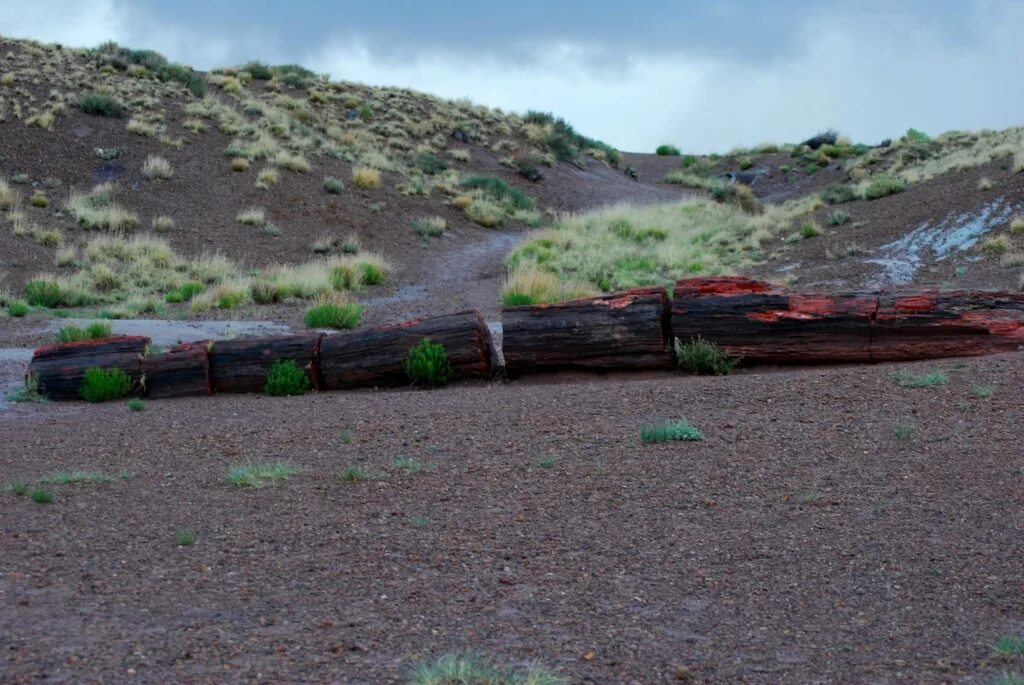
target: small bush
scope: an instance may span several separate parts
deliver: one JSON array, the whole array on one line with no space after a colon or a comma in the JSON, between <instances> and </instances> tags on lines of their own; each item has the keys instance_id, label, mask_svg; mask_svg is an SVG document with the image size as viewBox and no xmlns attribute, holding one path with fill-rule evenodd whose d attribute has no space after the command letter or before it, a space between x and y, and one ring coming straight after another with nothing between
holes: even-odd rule
<instances>
[{"instance_id":1,"label":"small bush","mask_svg":"<svg viewBox=\"0 0 1024 685\"><path fill-rule=\"evenodd\" d=\"M353 329L358 325L363 308L360 304L353 302L322 299L307 310L305 316L306 327L315 328Z\"/></svg>"},{"instance_id":2,"label":"small bush","mask_svg":"<svg viewBox=\"0 0 1024 685\"><path fill-rule=\"evenodd\" d=\"M386 274L386 267L381 263L368 260L359 262L359 266L361 281L364 285L376 285L384 282Z\"/></svg>"},{"instance_id":3,"label":"small bush","mask_svg":"<svg viewBox=\"0 0 1024 685\"><path fill-rule=\"evenodd\" d=\"M78 326L70 325L61 328L58 334L59 341L63 343L75 342L85 340L100 339L110 337L111 333L111 323L104 321L93 321L88 324L85 329L79 328Z\"/></svg>"},{"instance_id":4,"label":"small bush","mask_svg":"<svg viewBox=\"0 0 1024 685\"><path fill-rule=\"evenodd\" d=\"M160 232L171 230L175 227L175 223L172 217L162 215L154 217L151 221L151 226L153 230Z\"/></svg>"},{"instance_id":5,"label":"small bush","mask_svg":"<svg viewBox=\"0 0 1024 685\"><path fill-rule=\"evenodd\" d=\"M1009 236L1005 234L998 235L989 237L982 241L979 248L984 254L994 257L1002 255L1008 252L1012 245Z\"/></svg>"},{"instance_id":6,"label":"small bush","mask_svg":"<svg viewBox=\"0 0 1024 685\"><path fill-rule=\"evenodd\" d=\"M668 144L661 144L656 149L656 155L661 156L679 156L681 153L678 147Z\"/></svg>"},{"instance_id":7,"label":"small bush","mask_svg":"<svg viewBox=\"0 0 1024 685\"><path fill-rule=\"evenodd\" d=\"M324 179L322 188L327 192L331 194L340 194L344 189L344 184L340 179L329 177Z\"/></svg>"},{"instance_id":8,"label":"small bush","mask_svg":"<svg viewBox=\"0 0 1024 685\"><path fill-rule=\"evenodd\" d=\"M79 99L77 105L84 113L92 115L101 116L119 117L124 113L124 107L120 102L110 95L99 93L91 93L83 96Z\"/></svg>"},{"instance_id":9,"label":"small bush","mask_svg":"<svg viewBox=\"0 0 1024 685\"><path fill-rule=\"evenodd\" d=\"M311 389L311 383L308 374L297 366L294 360L278 360L272 367L266 379L264 390L266 394L277 396L293 396L305 394Z\"/></svg>"},{"instance_id":10,"label":"small bush","mask_svg":"<svg viewBox=\"0 0 1024 685\"><path fill-rule=\"evenodd\" d=\"M446 228L446 220L442 217L437 216L433 217L419 218L413 221L413 225L416 231L422 238L435 237L440 237L444 232Z\"/></svg>"},{"instance_id":11,"label":"small bush","mask_svg":"<svg viewBox=\"0 0 1024 685\"><path fill-rule=\"evenodd\" d=\"M135 412L140 412L144 410L145 406L143 400L139 398L132 398L127 402L127 406L130 411Z\"/></svg>"},{"instance_id":12,"label":"small bush","mask_svg":"<svg viewBox=\"0 0 1024 685\"><path fill-rule=\"evenodd\" d=\"M886 176L879 176L869 182L864 191L864 195L865 199L872 200L877 199L901 192L905 190L906 184L903 180Z\"/></svg>"},{"instance_id":13,"label":"small bush","mask_svg":"<svg viewBox=\"0 0 1024 685\"><path fill-rule=\"evenodd\" d=\"M803 222L800 226L799 231L802 238L806 239L822 235L822 229L814 222Z\"/></svg>"},{"instance_id":14,"label":"small bush","mask_svg":"<svg viewBox=\"0 0 1024 685\"><path fill-rule=\"evenodd\" d=\"M849 222L851 217L847 212L840 210L834 210L827 215L827 223L831 226L836 226L843 225Z\"/></svg>"},{"instance_id":15,"label":"small bush","mask_svg":"<svg viewBox=\"0 0 1024 685\"><path fill-rule=\"evenodd\" d=\"M470 189L478 189L494 199L506 203L515 209L533 209L535 205L534 201L518 189L512 186L502 179L492 176L468 176L459 183L460 187Z\"/></svg>"},{"instance_id":16,"label":"small bush","mask_svg":"<svg viewBox=\"0 0 1024 685\"><path fill-rule=\"evenodd\" d=\"M948 380L948 375L942 371L935 371L924 374L917 375L907 372L900 372L895 375L898 384L903 387L916 389L926 387L945 384Z\"/></svg>"},{"instance_id":17,"label":"small bush","mask_svg":"<svg viewBox=\"0 0 1024 685\"><path fill-rule=\"evenodd\" d=\"M432 153L428 152L423 152L416 155L414 162L414 166L422 171L425 175L435 175L443 172L448 169L448 164L443 160Z\"/></svg>"},{"instance_id":18,"label":"small bush","mask_svg":"<svg viewBox=\"0 0 1024 685\"><path fill-rule=\"evenodd\" d=\"M156 179L165 180L171 178L173 174L172 164L164 158L156 155L149 155L145 161L142 170L144 175L151 179Z\"/></svg>"},{"instance_id":19,"label":"small bush","mask_svg":"<svg viewBox=\"0 0 1024 685\"><path fill-rule=\"evenodd\" d=\"M405 363L405 371L413 384L435 387L447 384L451 380L453 373L445 351L443 345L431 342L429 338L423 338L408 351Z\"/></svg>"},{"instance_id":20,"label":"small bush","mask_svg":"<svg viewBox=\"0 0 1024 685\"><path fill-rule=\"evenodd\" d=\"M85 372L79 391L80 396L88 402L101 402L123 398L131 392L132 382L128 374L120 368L103 369L96 367L89 367Z\"/></svg>"},{"instance_id":21,"label":"small bush","mask_svg":"<svg viewBox=\"0 0 1024 685\"><path fill-rule=\"evenodd\" d=\"M739 168L742 170L748 170L753 166L753 162L748 158L743 158L739 163Z\"/></svg>"},{"instance_id":22,"label":"small bush","mask_svg":"<svg viewBox=\"0 0 1024 685\"><path fill-rule=\"evenodd\" d=\"M50 280L42 279L36 279L27 283L25 288L26 298L28 305L49 308L57 307L63 300L63 294L58 283Z\"/></svg>"},{"instance_id":23,"label":"small bush","mask_svg":"<svg viewBox=\"0 0 1024 685\"><path fill-rule=\"evenodd\" d=\"M680 369L695 373L722 375L727 375L740 363L740 358L729 355L720 346L713 342L707 341L699 336L686 344L676 338L674 347L678 365Z\"/></svg>"},{"instance_id":24,"label":"small bush","mask_svg":"<svg viewBox=\"0 0 1024 685\"><path fill-rule=\"evenodd\" d=\"M641 426L641 442L646 443L659 443L669 441L698 441L703 440L704 434L685 420L669 420L658 424Z\"/></svg>"},{"instance_id":25,"label":"small bush","mask_svg":"<svg viewBox=\"0 0 1024 685\"><path fill-rule=\"evenodd\" d=\"M22 496L28 491L28 487L25 483L19 482L11 482L8 486L9 491L16 496Z\"/></svg>"},{"instance_id":26,"label":"small bush","mask_svg":"<svg viewBox=\"0 0 1024 685\"><path fill-rule=\"evenodd\" d=\"M821 199L828 204L839 204L849 202L858 199L858 194L856 188L852 185L841 183L834 183L825 188L820 194Z\"/></svg>"},{"instance_id":27,"label":"small bush","mask_svg":"<svg viewBox=\"0 0 1024 685\"><path fill-rule=\"evenodd\" d=\"M193 544L195 540L195 535L191 530L181 529L175 532L175 537L176 543L180 546L189 546Z\"/></svg>"},{"instance_id":28,"label":"small bush","mask_svg":"<svg viewBox=\"0 0 1024 685\"><path fill-rule=\"evenodd\" d=\"M53 495L48 491L41 489L34 489L31 494L32 501L38 504L48 504L54 501Z\"/></svg>"},{"instance_id":29,"label":"small bush","mask_svg":"<svg viewBox=\"0 0 1024 685\"><path fill-rule=\"evenodd\" d=\"M239 213L236 218L239 222L247 225L262 226L266 224L266 210L256 206L255 208L251 208Z\"/></svg>"},{"instance_id":30,"label":"small bush","mask_svg":"<svg viewBox=\"0 0 1024 685\"><path fill-rule=\"evenodd\" d=\"M231 170L239 173L248 171L250 166L249 160L243 157L236 157L231 160L230 165Z\"/></svg>"},{"instance_id":31,"label":"small bush","mask_svg":"<svg viewBox=\"0 0 1024 685\"><path fill-rule=\"evenodd\" d=\"M30 204L35 207L44 208L49 205L49 199L43 192L36 191L30 196L29 201Z\"/></svg>"},{"instance_id":32,"label":"small bush","mask_svg":"<svg viewBox=\"0 0 1024 685\"><path fill-rule=\"evenodd\" d=\"M272 481L285 480L298 472L297 468L285 463L279 462L275 463L253 464L236 464L230 469L227 479L229 483L239 487L250 487L257 488L263 486L266 481Z\"/></svg>"},{"instance_id":33,"label":"small bush","mask_svg":"<svg viewBox=\"0 0 1024 685\"><path fill-rule=\"evenodd\" d=\"M7 308L7 312L9 316L19 318L24 316L28 313L30 309L28 304L22 301L14 301L9 304Z\"/></svg>"},{"instance_id":34,"label":"small bush","mask_svg":"<svg viewBox=\"0 0 1024 685\"><path fill-rule=\"evenodd\" d=\"M355 167L352 171L353 180L357 187L361 189L375 189L379 187L381 182L381 174L378 170L366 167Z\"/></svg>"}]
</instances>

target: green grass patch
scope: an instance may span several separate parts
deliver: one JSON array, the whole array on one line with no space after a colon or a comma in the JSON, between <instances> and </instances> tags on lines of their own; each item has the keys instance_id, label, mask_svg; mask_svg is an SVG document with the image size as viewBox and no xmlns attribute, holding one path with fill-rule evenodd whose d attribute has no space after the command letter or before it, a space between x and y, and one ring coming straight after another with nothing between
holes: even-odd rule
<instances>
[{"instance_id":1,"label":"green grass patch","mask_svg":"<svg viewBox=\"0 0 1024 685\"><path fill-rule=\"evenodd\" d=\"M942 371L934 371L928 373L916 375L909 372L900 372L894 375L898 384L902 387L915 389L939 385L942 385L948 382L948 374Z\"/></svg>"},{"instance_id":2,"label":"green grass patch","mask_svg":"<svg viewBox=\"0 0 1024 685\"><path fill-rule=\"evenodd\" d=\"M32 501L38 504L49 504L53 502L54 498L53 494L46 490L40 489L34 489L31 494Z\"/></svg>"},{"instance_id":3,"label":"green grass patch","mask_svg":"<svg viewBox=\"0 0 1024 685\"><path fill-rule=\"evenodd\" d=\"M264 384L264 393L275 396L292 396L303 395L311 389L311 382L307 373L298 367L294 360L279 360L273 364Z\"/></svg>"},{"instance_id":4,"label":"green grass patch","mask_svg":"<svg viewBox=\"0 0 1024 685\"><path fill-rule=\"evenodd\" d=\"M432 471L436 469L437 465L433 462L423 462L414 458L406 457L398 457L393 462L393 467L398 470L408 474L416 474L428 471Z\"/></svg>"},{"instance_id":5,"label":"green grass patch","mask_svg":"<svg viewBox=\"0 0 1024 685\"><path fill-rule=\"evenodd\" d=\"M29 313L30 309L29 305L26 302L18 300L10 303L7 307L7 312L9 316L17 318L23 317Z\"/></svg>"},{"instance_id":6,"label":"green grass patch","mask_svg":"<svg viewBox=\"0 0 1024 685\"><path fill-rule=\"evenodd\" d=\"M180 529L175 532L175 541L180 546L191 546L195 541L195 536L192 531L185 529Z\"/></svg>"},{"instance_id":7,"label":"green grass patch","mask_svg":"<svg viewBox=\"0 0 1024 685\"><path fill-rule=\"evenodd\" d=\"M850 184L838 183L834 183L825 188L820 194L821 199L826 203L831 205L844 203L856 200L859 196L856 188Z\"/></svg>"},{"instance_id":8,"label":"green grass patch","mask_svg":"<svg viewBox=\"0 0 1024 685\"><path fill-rule=\"evenodd\" d=\"M417 666L410 674L409 685L562 685L567 681L537 664L533 664L524 670L516 670L499 666L481 657L467 655L449 654L441 657L433 662Z\"/></svg>"},{"instance_id":9,"label":"green grass patch","mask_svg":"<svg viewBox=\"0 0 1024 685\"><path fill-rule=\"evenodd\" d=\"M120 117L124 112L124 106L115 98L107 94L93 92L80 97L77 103L78 108L84 113L97 116L116 117Z\"/></svg>"},{"instance_id":10,"label":"green grass patch","mask_svg":"<svg viewBox=\"0 0 1024 685\"><path fill-rule=\"evenodd\" d=\"M363 309L360 304L353 302L343 302L323 301L307 309L304 320L307 327L315 328L354 329L359 323Z\"/></svg>"},{"instance_id":11,"label":"green grass patch","mask_svg":"<svg viewBox=\"0 0 1024 685\"><path fill-rule=\"evenodd\" d=\"M1010 659L1016 657L1024 657L1024 636L1011 634L1007 634L1000 637L993 646L993 656L1002 659Z\"/></svg>"},{"instance_id":12,"label":"green grass patch","mask_svg":"<svg viewBox=\"0 0 1024 685\"><path fill-rule=\"evenodd\" d=\"M642 426L640 432L641 441L647 444L671 441L699 441L704 439L703 433L685 420L667 420L660 423Z\"/></svg>"},{"instance_id":13,"label":"green grass patch","mask_svg":"<svg viewBox=\"0 0 1024 685\"><path fill-rule=\"evenodd\" d=\"M534 201L522 192L502 179L492 176L473 175L463 178L458 185L463 188L480 190L492 198L509 206L513 209L526 210L533 210L535 205Z\"/></svg>"},{"instance_id":14,"label":"green grass patch","mask_svg":"<svg viewBox=\"0 0 1024 685\"><path fill-rule=\"evenodd\" d=\"M63 294L59 285L55 281L44 279L35 279L27 283L25 287L25 292L27 303L32 306L51 308L58 306L63 300Z\"/></svg>"},{"instance_id":15,"label":"green grass patch","mask_svg":"<svg viewBox=\"0 0 1024 685\"><path fill-rule=\"evenodd\" d=\"M910 438L913 434L913 426L899 425L894 427L894 434L897 439L905 440Z\"/></svg>"},{"instance_id":16,"label":"green grass patch","mask_svg":"<svg viewBox=\"0 0 1024 685\"><path fill-rule=\"evenodd\" d=\"M104 369L92 366L85 371L82 383L79 389L79 395L88 402L103 402L122 398L128 395L132 389L132 382L130 376L123 370L118 368Z\"/></svg>"},{"instance_id":17,"label":"green grass patch","mask_svg":"<svg viewBox=\"0 0 1024 685\"><path fill-rule=\"evenodd\" d=\"M344 183L339 179L331 177L328 177L324 179L322 186L325 191L330 194L340 194L344 189Z\"/></svg>"},{"instance_id":18,"label":"green grass patch","mask_svg":"<svg viewBox=\"0 0 1024 685\"><path fill-rule=\"evenodd\" d=\"M453 372L443 345L433 342L428 338L423 338L409 350L405 362L405 371L411 382L415 385L430 387L437 387L447 384L452 378Z\"/></svg>"},{"instance_id":19,"label":"green grass patch","mask_svg":"<svg viewBox=\"0 0 1024 685\"><path fill-rule=\"evenodd\" d=\"M885 176L878 176L869 182L864 190L864 195L865 199L872 200L884 197L904 191L906 187L906 183L902 179Z\"/></svg>"},{"instance_id":20,"label":"green grass patch","mask_svg":"<svg viewBox=\"0 0 1024 685\"><path fill-rule=\"evenodd\" d=\"M111 324L107 321L92 321L85 328L81 328L75 325L68 325L61 328L58 333L58 340L62 343L66 343L106 338L111 336L112 329Z\"/></svg>"},{"instance_id":21,"label":"green grass patch","mask_svg":"<svg viewBox=\"0 0 1024 685\"><path fill-rule=\"evenodd\" d=\"M45 484L54 484L63 485L85 483L91 484L111 482L119 480L126 479L131 476L127 473L112 474L96 471L70 470L72 471L62 471L55 473L40 480L39 482Z\"/></svg>"},{"instance_id":22,"label":"green grass patch","mask_svg":"<svg viewBox=\"0 0 1024 685\"><path fill-rule=\"evenodd\" d=\"M142 412L145 408L143 400L139 398L131 398L127 403L128 409L133 412Z\"/></svg>"},{"instance_id":23,"label":"green grass patch","mask_svg":"<svg viewBox=\"0 0 1024 685\"><path fill-rule=\"evenodd\" d=\"M27 484L20 482L12 482L8 484L8 489L13 495L17 496L21 496L25 495L28 490Z\"/></svg>"},{"instance_id":24,"label":"green grass patch","mask_svg":"<svg viewBox=\"0 0 1024 685\"><path fill-rule=\"evenodd\" d=\"M679 156L681 153L679 148L670 144L663 144L656 147L655 154L659 156Z\"/></svg>"},{"instance_id":25,"label":"green grass patch","mask_svg":"<svg viewBox=\"0 0 1024 685\"><path fill-rule=\"evenodd\" d=\"M728 375L740 362L741 358L730 355L714 342L708 341L699 336L697 338L685 343L676 338L674 346L677 363L680 369L694 373L720 375Z\"/></svg>"},{"instance_id":26,"label":"green grass patch","mask_svg":"<svg viewBox=\"0 0 1024 685\"><path fill-rule=\"evenodd\" d=\"M228 482L235 486L257 488L269 483L285 480L299 472L297 468L287 463L279 462L275 463L263 463L257 464L249 463L232 465L227 477Z\"/></svg>"}]
</instances>

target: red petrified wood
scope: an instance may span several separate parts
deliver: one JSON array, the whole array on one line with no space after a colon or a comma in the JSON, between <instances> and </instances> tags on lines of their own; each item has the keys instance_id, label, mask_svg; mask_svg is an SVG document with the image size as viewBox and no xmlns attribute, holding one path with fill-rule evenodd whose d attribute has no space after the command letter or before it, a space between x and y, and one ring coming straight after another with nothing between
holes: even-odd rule
<instances>
[{"instance_id":1,"label":"red petrified wood","mask_svg":"<svg viewBox=\"0 0 1024 685\"><path fill-rule=\"evenodd\" d=\"M141 377L140 361L150 343L150 338L141 336L124 336L49 345L36 348L28 371L38 380L40 391L52 400L80 400L79 391L86 369L93 367L106 369L117 368L127 372L137 388Z\"/></svg>"},{"instance_id":2,"label":"red petrified wood","mask_svg":"<svg viewBox=\"0 0 1024 685\"><path fill-rule=\"evenodd\" d=\"M476 310L466 312L325 336L321 342L319 367L324 390L375 386L382 387L404 385L410 382L405 372L405 362L409 349L425 337L443 346L453 373L453 380L490 377L491 337L483 318Z\"/></svg>"},{"instance_id":3,"label":"red petrified wood","mask_svg":"<svg viewBox=\"0 0 1024 685\"><path fill-rule=\"evenodd\" d=\"M164 398L208 395L213 393L210 382L208 348L211 341L201 341L177 346L162 353L147 356L142 361L143 384L147 395L152 398Z\"/></svg>"},{"instance_id":4,"label":"red petrified wood","mask_svg":"<svg viewBox=\"0 0 1024 685\"><path fill-rule=\"evenodd\" d=\"M670 368L673 360L668 346L668 297L663 287L630 290L625 293L607 295L548 305L507 307L502 310L503 350L507 372L512 377L526 373L566 369L604 370Z\"/></svg>"},{"instance_id":5,"label":"red petrified wood","mask_svg":"<svg viewBox=\"0 0 1024 685\"><path fill-rule=\"evenodd\" d=\"M987 354L1015 350L1024 344L1024 294L951 291L923 291L912 293L790 293L763 282L741 277L683 279L676 283L672 313L672 334L684 342L700 336L749 361L806 363L886 361Z\"/></svg>"}]
</instances>

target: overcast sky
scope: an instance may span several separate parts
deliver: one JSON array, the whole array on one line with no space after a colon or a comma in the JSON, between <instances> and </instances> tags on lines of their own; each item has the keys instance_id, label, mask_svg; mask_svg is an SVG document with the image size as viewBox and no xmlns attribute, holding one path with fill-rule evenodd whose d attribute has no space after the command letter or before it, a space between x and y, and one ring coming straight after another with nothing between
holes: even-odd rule
<instances>
[{"instance_id":1,"label":"overcast sky","mask_svg":"<svg viewBox=\"0 0 1024 685\"><path fill-rule=\"evenodd\" d=\"M768 142L797 141L829 126L868 144L915 127L934 134L951 129L1001 128L1024 123L1024 88L1020 87L1024 52L1024 0L718 0L657 0L566 2L535 0L489 3L458 0L427 2L296 0L289 2L182 0L3 0L0 4L0 34L88 48L108 39L133 47L154 49L201 70L257 59L272 63L297 63L339 79L409 87L447 97L463 98L513 111L546 110L564 117L580 131L622 149L648 151L664 141L698 153Z\"/></svg>"}]
</instances>

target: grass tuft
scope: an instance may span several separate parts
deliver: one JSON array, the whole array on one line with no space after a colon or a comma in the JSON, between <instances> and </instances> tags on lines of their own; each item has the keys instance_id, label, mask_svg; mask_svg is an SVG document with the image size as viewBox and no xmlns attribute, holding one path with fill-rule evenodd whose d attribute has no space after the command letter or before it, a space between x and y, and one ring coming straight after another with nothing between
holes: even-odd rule
<instances>
[{"instance_id":1,"label":"grass tuft","mask_svg":"<svg viewBox=\"0 0 1024 685\"><path fill-rule=\"evenodd\" d=\"M410 674L410 685L560 685L567 681L537 664L532 664L526 670L518 671L498 666L480 657L468 655L448 654L431 663L418 665Z\"/></svg>"},{"instance_id":2,"label":"grass tuft","mask_svg":"<svg viewBox=\"0 0 1024 685\"><path fill-rule=\"evenodd\" d=\"M131 392L132 386L131 378L124 370L117 368L104 369L96 367L90 367L85 371L82 383L79 389L79 393L82 398L91 403L100 402L123 398Z\"/></svg>"},{"instance_id":3,"label":"grass tuft","mask_svg":"<svg viewBox=\"0 0 1024 685\"><path fill-rule=\"evenodd\" d=\"M359 323L363 309L361 305L355 302L351 302L342 294L318 295L313 306L306 310L304 321L307 327L315 328L354 329Z\"/></svg>"},{"instance_id":4,"label":"grass tuft","mask_svg":"<svg viewBox=\"0 0 1024 685\"><path fill-rule=\"evenodd\" d=\"M676 338L674 346L677 362L680 369L694 373L721 375L728 375L739 363L742 359L730 355L714 342L704 340L699 336L686 344Z\"/></svg>"},{"instance_id":5,"label":"grass tuft","mask_svg":"<svg viewBox=\"0 0 1024 685\"><path fill-rule=\"evenodd\" d=\"M193 544L195 540L195 536L192 531L185 529L180 529L175 532L175 541L180 546L189 546Z\"/></svg>"},{"instance_id":6,"label":"grass tuft","mask_svg":"<svg viewBox=\"0 0 1024 685\"><path fill-rule=\"evenodd\" d=\"M129 474L125 473L113 474L109 474L97 471L92 472L80 470L73 470L71 471L63 471L57 472L40 480L40 483L64 485L85 483L90 484L113 482L128 478Z\"/></svg>"},{"instance_id":7,"label":"grass tuft","mask_svg":"<svg viewBox=\"0 0 1024 685\"><path fill-rule=\"evenodd\" d=\"M667 420L662 423L642 426L640 431L641 441L648 444L670 441L699 441L704 439L703 433L685 420Z\"/></svg>"},{"instance_id":8,"label":"grass tuft","mask_svg":"<svg viewBox=\"0 0 1024 685\"><path fill-rule=\"evenodd\" d=\"M898 384L902 387L915 389L945 384L948 380L948 375L942 371L935 371L918 375L907 372L900 372L894 375Z\"/></svg>"},{"instance_id":9,"label":"grass tuft","mask_svg":"<svg viewBox=\"0 0 1024 685\"><path fill-rule=\"evenodd\" d=\"M32 501L38 504L49 504L53 502L54 498L53 494L48 491L41 489L34 489L31 494Z\"/></svg>"},{"instance_id":10,"label":"grass tuft","mask_svg":"<svg viewBox=\"0 0 1024 685\"><path fill-rule=\"evenodd\" d=\"M256 488L261 487L267 483L285 480L299 472L297 468L283 462L254 464L250 463L232 465L227 477L228 482L238 487L249 487Z\"/></svg>"},{"instance_id":11,"label":"grass tuft","mask_svg":"<svg viewBox=\"0 0 1024 685\"><path fill-rule=\"evenodd\" d=\"M279 360L273 364L264 384L264 393L275 396L292 396L303 395L311 389L311 382L307 373L298 367L294 360Z\"/></svg>"},{"instance_id":12,"label":"grass tuft","mask_svg":"<svg viewBox=\"0 0 1024 685\"><path fill-rule=\"evenodd\" d=\"M431 342L429 338L423 338L408 351L405 363L405 371L413 384L429 387L437 387L447 384L452 378L453 372L443 345Z\"/></svg>"}]
</instances>

